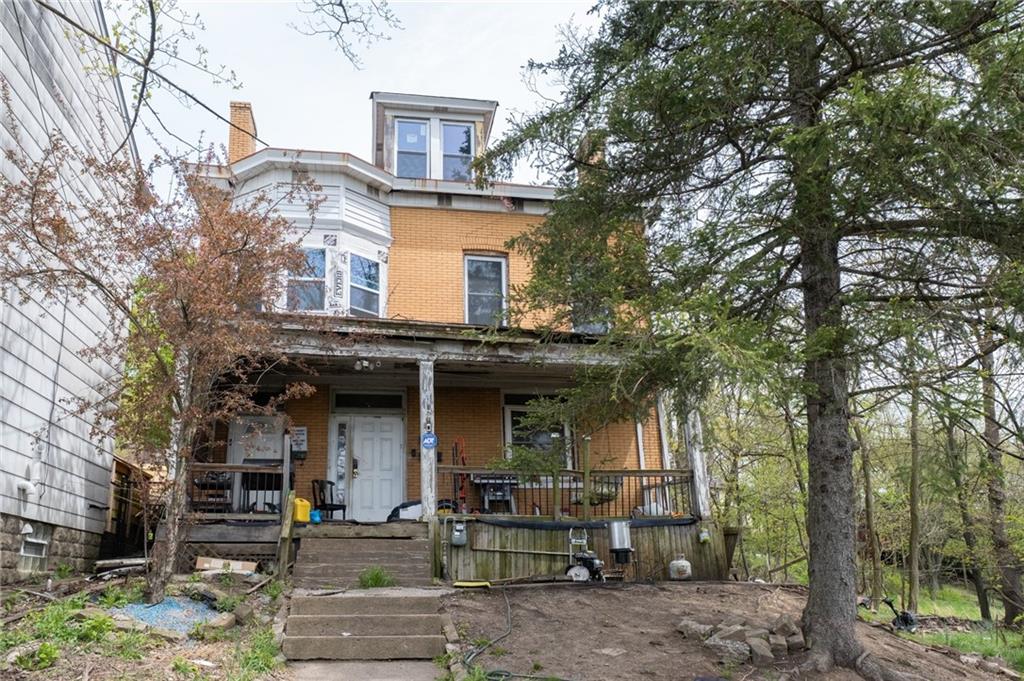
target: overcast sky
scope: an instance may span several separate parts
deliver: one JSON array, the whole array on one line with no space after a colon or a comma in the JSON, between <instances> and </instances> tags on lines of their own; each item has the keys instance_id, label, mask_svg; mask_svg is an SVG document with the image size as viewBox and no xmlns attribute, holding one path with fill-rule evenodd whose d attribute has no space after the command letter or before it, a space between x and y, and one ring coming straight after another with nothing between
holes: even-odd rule
<instances>
[{"instance_id":1,"label":"overcast sky","mask_svg":"<svg viewBox=\"0 0 1024 681\"><path fill-rule=\"evenodd\" d=\"M305 19L292 2L220 2L181 3L184 8L198 10L207 28L201 39L208 49L211 64L223 63L235 70L243 86L238 90L211 84L208 78L187 69L168 73L225 116L231 99L252 102L259 137L273 146L349 152L371 161L371 114L369 93L374 90L498 100L499 106L493 138L502 135L510 111L534 111L538 99L523 82L522 68L530 58L546 60L558 54L559 28L571 21L586 26L594 23L587 13L592 1L576 2L390 2L403 28L389 31L390 39L359 48L363 68L357 70L326 37L302 35L288 25L301 23ZM157 98L169 128L186 139L197 139L202 132L207 143L226 144L227 126L196 107L189 109ZM515 179L528 182L539 179L525 167ZM145 157L156 149L140 135L139 146Z\"/></svg>"}]
</instances>

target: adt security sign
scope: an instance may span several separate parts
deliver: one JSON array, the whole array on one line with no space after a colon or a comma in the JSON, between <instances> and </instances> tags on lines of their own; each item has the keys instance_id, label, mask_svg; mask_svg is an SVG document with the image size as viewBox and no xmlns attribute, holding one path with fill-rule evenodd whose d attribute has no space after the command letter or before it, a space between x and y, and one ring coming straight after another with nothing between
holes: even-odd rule
<instances>
[{"instance_id":1,"label":"adt security sign","mask_svg":"<svg viewBox=\"0 0 1024 681\"><path fill-rule=\"evenodd\" d=\"M427 432L422 435L421 440L421 444L423 449L436 449L438 443L438 439L435 433L431 432Z\"/></svg>"}]
</instances>

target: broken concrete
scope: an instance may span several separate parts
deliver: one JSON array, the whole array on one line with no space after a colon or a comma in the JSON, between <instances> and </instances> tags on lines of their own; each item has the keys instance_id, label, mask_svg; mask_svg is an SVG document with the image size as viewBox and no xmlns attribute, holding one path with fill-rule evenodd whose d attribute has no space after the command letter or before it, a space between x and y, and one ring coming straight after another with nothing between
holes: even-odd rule
<instances>
[{"instance_id":1,"label":"broken concrete","mask_svg":"<svg viewBox=\"0 0 1024 681\"><path fill-rule=\"evenodd\" d=\"M704 645L717 655L721 661L728 663L733 663L737 664L745 662L750 656L750 647L746 642L721 639L717 635L711 637L704 641Z\"/></svg>"},{"instance_id":2,"label":"broken concrete","mask_svg":"<svg viewBox=\"0 0 1024 681\"><path fill-rule=\"evenodd\" d=\"M786 637L787 647L789 651L800 651L804 650L806 646L804 637L802 632L799 630L795 633Z\"/></svg>"},{"instance_id":3,"label":"broken concrete","mask_svg":"<svg viewBox=\"0 0 1024 681\"><path fill-rule=\"evenodd\" d=\"M785 614L781 614L775 621L771 628L773 633L780 635L787 638L802 631L792 616Z\"/></svg>"},{"instance_id":4,"label":"broken concrete","mask_svg":"<svg viewBox=\"0 0 1024 681\"><path fill-rule=\"evenodd\" d=\"M685 638L701 641L709 637L714 632L715 626L700 623L689 619L684 619L677 624L676 629L679 633L683 634Z\"/></svg>"},{"instance_id":5,"label":"broken concrete","mask_svg":"<svg viewBox=\"0 0 1024 681\"><path fill-rule=\"evenodd\" d=\"M767 638L773 655L780 656L784 656L788 651L788 645L785 637L777 634L772 634Z\"/></svg>"},{"instance_id":6,"label":"broken concrete","mask_svg":"<svg viewBox=\"0 0 1024 681\"><path fill-rule=\"evenodd\" d=\"M771 665L775 660L771 647L767 641L761 638L756 637L748 638L746 642L750 649L752 662L756 665Z\"/></svg>"}]
</instances>

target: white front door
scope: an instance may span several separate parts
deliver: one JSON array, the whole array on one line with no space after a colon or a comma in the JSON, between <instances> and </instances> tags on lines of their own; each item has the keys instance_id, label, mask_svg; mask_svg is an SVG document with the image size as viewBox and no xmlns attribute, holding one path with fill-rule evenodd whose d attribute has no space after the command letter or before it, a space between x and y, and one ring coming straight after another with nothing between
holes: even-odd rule
<instances>
[{"instance_id":1,"label":"white front door","mask_svg":"<svg viewBox=\"0 0 1024 681\"><path fill-rule=\"evenodd\" d=\"M404 501L404 481L403 418L399 416L354 416L352 420L352 499L349 508L350 517L356 521L373 522L385 521L391 510Z\"/></svg>"}]
</instances>

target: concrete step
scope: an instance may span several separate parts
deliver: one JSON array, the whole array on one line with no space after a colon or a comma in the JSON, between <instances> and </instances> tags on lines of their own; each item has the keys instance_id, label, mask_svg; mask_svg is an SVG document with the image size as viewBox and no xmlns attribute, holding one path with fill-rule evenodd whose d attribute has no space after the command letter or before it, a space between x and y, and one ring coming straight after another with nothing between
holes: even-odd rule
<instances>
[{"instance_id":1,"label":"concrete step","mask_svg":"<svg viewBox=\"0 0 1024 681\"><path fill-rule=\"evenodd\" d=\"M287 620L286 634L290 636L340 636L344 633L357 636L416 635L437 635L443 631L443 624L440 614L415 614L413 615L292 615Z\"/></svg>"},{"instance_id":2,"label":"concrete step","mask_svg":"<svg viewBox=\"0 0 1024 681\"><path fill-rule=\"evenodd\" d=\"M419 614L437 614L440 607L439 597L432 595L405 596L401 595L340 595L336 596L296 596L291 599L290 615L396 615Z\"/></svg>"},{"instance_id":3,"label":"concrete step","mask_svg":"<svg viewBox=\"0 0 1024 681\"><path fill-rule=\"evenodd\" d=\"M301 540L300 547L312 553L321 550L333 552L337 551L350 552L357 549L361 551L381 551L430 549L430 541L425 539L387 538L374 539L360 538L306 538Z\"/></svg>"},{"instance_id":4,"label":"concrete step","mask_svg":"<svg viewBox=\"0 0 1024 681\"><path fill-rule=\"evenodd\" d=\"M445 651L445 637L440 634L435 635L381 636L297 636L285 635L283 642L283 650L285 657L291 660L329 659L340 660L432 659Z\"/></svg>"},{"instance_id":5,"label":"concrete step","mask_svg":"<svg viewBox=\"0 0 1024 681\"><path fill-rule=\"evenodd\" d=\"M297 588L315 590L355 589L359 587L357 578L345 579L310 577L304 577L294 579L294 584ZM419 577L421 578L405 578L397 580L395 586L409 588L422 588L435 586L432 579Z\"/></svg>"},{"instance_id":6,"label":"concrete step","mask_svg":"<svg viewBox=\"0 0 1024 681\"><path fill-rule=\"evenodd\" d=\"M385 564L396 565L410 564L415 565L430 565L432 561L428 553L420 552L394 552L388 553L374 552L347 554L338 553L332 554L312 554L302 555L301 550L297 559L297 564L305 566L324 566L341 565L366 567Z\"/></svg>"},{"instance_id":7,"label":"concrete step","mask_svg":"<svg viewBox=\"0 0 1024 681\"><path fill-rule=\"evenodd\" d=\"M295 567L294 574L328 574L332 575L343 574L357 575L372 567L379 567L394 575L410 575L431 576L430 563L412 563L404 562L378 562L366 564L347 563L331 564L310 564L304 563Z\"/></svg>"}]
</instances>

